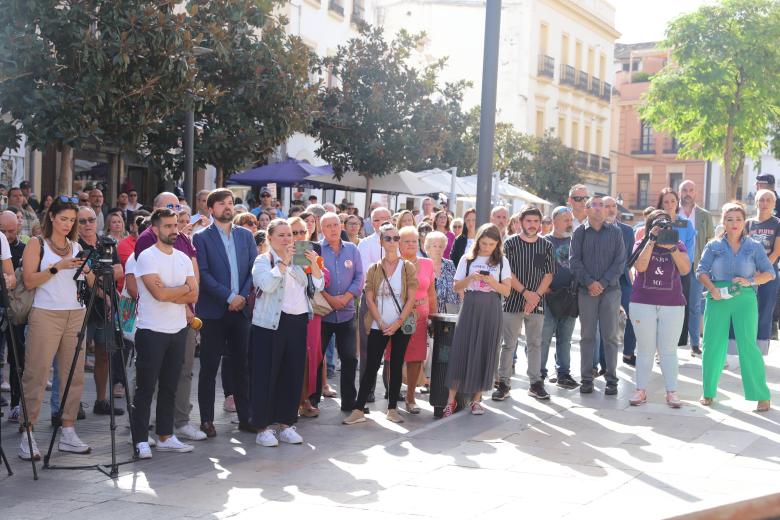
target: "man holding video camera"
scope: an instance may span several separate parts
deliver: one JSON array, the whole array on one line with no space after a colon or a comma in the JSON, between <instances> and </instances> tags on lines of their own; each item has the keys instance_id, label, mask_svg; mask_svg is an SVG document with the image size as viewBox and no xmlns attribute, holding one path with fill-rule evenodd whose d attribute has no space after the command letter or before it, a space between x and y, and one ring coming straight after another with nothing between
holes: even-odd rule
<instances>
[{"instance_id":1,"label":"man holding video camera","mask_svg":"<svg viewBox=\"0 0 780 520\"><path fill-rule=\"evenodd\" d=\"M198 401L201 419L201 430L209 437L216 437L214 423L215 379L223 354L228 354L230 377L240 430L257 433L249 423L249 413L248 347L250 319L244 312L252 285L252 268L258 252L252 233L242 227L233 225L234 209L233 196L230 190L222 188L212 191L207 197L207 207L213 218L213 223L203 231L194 235L201 277L202 292L196 306L196 313L202 320L200 360L201 364L198 385Z\"/></svg>"}]
</instances>

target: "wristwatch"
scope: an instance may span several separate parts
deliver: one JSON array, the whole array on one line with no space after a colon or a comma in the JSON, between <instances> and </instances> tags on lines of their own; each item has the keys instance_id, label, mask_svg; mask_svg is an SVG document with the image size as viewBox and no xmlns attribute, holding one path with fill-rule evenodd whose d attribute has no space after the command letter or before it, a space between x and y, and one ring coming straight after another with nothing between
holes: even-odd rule
<instances>
[{"instance_id":1,"label":"wristwatch","mask_svg":"<svg viewBox=\"0 0 780 520\"><path fill-rule=\"evenodd\" d=\"M56 275L58 272L58 268L57 270L56 266L53 265L49 267L48 270L52 275Z\"/></svg>"}]
</instances>

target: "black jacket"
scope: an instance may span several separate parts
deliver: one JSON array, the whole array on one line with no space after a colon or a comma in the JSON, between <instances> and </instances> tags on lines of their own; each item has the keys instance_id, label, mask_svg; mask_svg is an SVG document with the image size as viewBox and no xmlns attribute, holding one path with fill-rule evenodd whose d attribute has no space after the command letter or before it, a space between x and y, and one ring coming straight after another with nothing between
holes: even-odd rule
<instances>
[{"instance_id":1,"label":"black jacket","mask_svg":"<svg viewBox=\"0 0 780 520\"><path fill-rule=\"evenodd\" d=\"M450 254L450 258L454 264L456 269L461 258L465 253L467 242L467 235L461 233L455 240L452 248Z\"/></svg>"}]
</instances>

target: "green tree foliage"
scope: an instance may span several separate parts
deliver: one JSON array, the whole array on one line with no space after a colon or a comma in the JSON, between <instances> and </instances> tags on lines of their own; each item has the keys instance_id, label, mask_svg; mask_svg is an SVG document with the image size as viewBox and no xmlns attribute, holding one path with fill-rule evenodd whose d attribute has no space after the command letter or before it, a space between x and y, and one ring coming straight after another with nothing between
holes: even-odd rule
<instances>
[{"instance_id":1,"label":"green tree foliage","mask_svg":"<svg viewBox=\"0 0 780 520\"><path fill-rule=\"evenodd\" d=\"M723 0L718 3L701 7L696 11L679 17L668 26L664 45L672 50L672 63L654 76L643 107L640 112L642 118L655 128L675 136L681 146L679 155L684 158L701 158L720 161L724 165L727 196L733 199L740 184L745 157L757 157L768 143L769 125L777 121L780 110L780 3L775 0Z\"/></svg>"},{"instance_id":2,"label":"green tree foliage","mask_svg":"<svg viewBox=\"0 0 780 520\"><path fill-rule=\"evenodd\" d=\"M59 191L70 192L72 149L92 141L125 150L134 150L142 141L147 129L181 108L183 98L195 87L191 37L185 14L174 14L175 1L114 0L110 1L6 0L0 10L0 110L10 115L10 125L27 135L30 146L40 149L53 143L63 152ZM13 146L10 129L7 125L2 132L4 146Z\"/></svg>"},{"instance_id":3,"label":"green tree foliage","mask_svg":"<svg viewBox=\"0 0 780 520\"><path fill-rule=\"evenodd\" d=\"M510 174L510 182L521 186L540 197L555 203L565 203L571 186L582 182L581 170L576 166L576 152L568 148L556 137L548 133L542 137L527 137L527 164L520 170L520 174Z\"/></svg>"},{"instance_id":4,"label":"green tree foliage","mask_svg":"<svg viewBox=\"0 0 780 520\"><path fill-rule=\"evenodd\" d=\"M360 36L339 47L334 56L323 59L323 69L329 71L340 84L324 85L320 92L320 112L315 116L313 126L320 143L317 153L320 157L332 164L337 175L347 171L356 171L368 178L386 175L424 162L426 158L442 156L446 133L443 127L446 121L445 110L435 110L436 76L443 64L442 61L419 70L409 63L410 53L418 46L421 37L402 32L391 42L386 41L380 28L362 26Z\"/></svg>"},{"instance_id":5,"label":"green tree foliage","mask_svg":"<svg viewBox=\"0 0 780 520\"><path fill-rule=\"evenodd\" d=\"M281 0L200 0L188 6L194 31L199 34L198 45L202 55L197 58L198 77L212 96L204 100L192 99L196 124L195 161L199 166L214 165L217 170L217 184L222 185L224 177L251 164L265 161L268 155L294 133L309 129L311 114L315 111L318 85L310 81L310 74L316 65L316 58L299 37L285 34L284 28L285 20L271 17L272 8L285 3ZM151 162L158 168L177 176L183 169L180 137L183 132L184 115L178 114L165 121L149 135L148 149Z\"/></svg>"}]
</instances>

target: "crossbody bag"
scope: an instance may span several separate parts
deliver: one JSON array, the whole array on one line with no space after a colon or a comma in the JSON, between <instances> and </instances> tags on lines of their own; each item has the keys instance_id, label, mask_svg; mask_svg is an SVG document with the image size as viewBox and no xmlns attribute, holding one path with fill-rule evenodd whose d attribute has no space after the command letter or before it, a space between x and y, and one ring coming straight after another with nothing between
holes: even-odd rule
<instances>
[{"instance_id":1,"label":"crossbody bag","mask_svg":"<svg viewBox=\"0 0 780 520\"><path fill-rule=\"evenodd\" d=\"M417 326L416 314L413 310L403 322L400 328L402 333L409 335L413 334ZM382 272L384 279L388 286L389 291L400 315L402 314L402 309L395 295L385 271L381 262L379 266ZM405 276L405 262L402 266L403 275Z\"/></svg>"}]
</instances>

